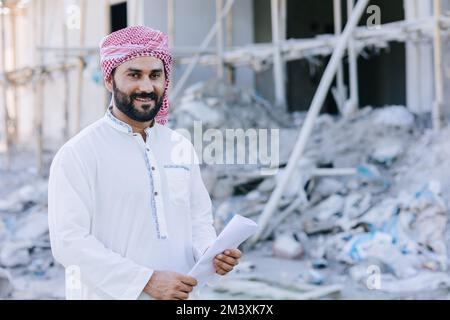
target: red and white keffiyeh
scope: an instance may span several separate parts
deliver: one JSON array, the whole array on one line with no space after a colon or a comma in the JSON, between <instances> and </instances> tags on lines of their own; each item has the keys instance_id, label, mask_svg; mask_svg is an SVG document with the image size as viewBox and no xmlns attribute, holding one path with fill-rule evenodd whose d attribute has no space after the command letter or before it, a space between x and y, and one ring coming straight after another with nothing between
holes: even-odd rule
<instances>
[{"instance_id":1,"label":"red and white keffiyeh","mask_svg":"<svg viewBox=\"0 0 450 320\"><path fill-rule=\"evenodd\" d=\"M167 35L160 31L144 26L131 26L112 33L107 36L101 41L100 45L101 67L105 81L109 79L113 70L121 64L132 59L145 56L152 56L163 61L166 79L165 86L165 91L163 100L163 104L155 119L159 123L163 125L166 124L169 111L169 103L167 94L170 83L170 77L172 62L172 57L169 51Z\"/></svg>"}]
</instances>

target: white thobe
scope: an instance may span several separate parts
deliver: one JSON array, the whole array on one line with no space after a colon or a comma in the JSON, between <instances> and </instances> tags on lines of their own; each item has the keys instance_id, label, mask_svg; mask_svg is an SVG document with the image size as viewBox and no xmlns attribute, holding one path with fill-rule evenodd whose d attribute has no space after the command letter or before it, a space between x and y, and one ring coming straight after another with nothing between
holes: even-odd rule
<instances>
[{"instance_id":1,"label":"white thobe","mask_svg":"<svg viewBox=\"0 0 450 320\"><path fill-rule=\"evenodd\" d=\"M152 127L145 129L146 141L127 124L117 119L108 108L104 117L86 128L66 143L55 155L50 169L48 203L50 237L53 257L66 268L66 295L70 290L72 297L83 299L141 299L150 298L143 290L155 270L166 270L187 274L200 256L217 238L213 223L211 200L203 183L194 149L190 141L170 128L155 123Z\"/></svg>"}]
</instances>

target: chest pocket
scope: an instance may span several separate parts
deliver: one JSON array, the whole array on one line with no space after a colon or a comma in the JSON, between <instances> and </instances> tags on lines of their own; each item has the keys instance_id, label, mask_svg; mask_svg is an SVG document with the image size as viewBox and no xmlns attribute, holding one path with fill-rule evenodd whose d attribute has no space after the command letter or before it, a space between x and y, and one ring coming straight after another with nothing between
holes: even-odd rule
<instances>
[{"instance_id":1,"label":"chest pocket","mask_svg":"<svg viewBox=\"0 0 450 320\"><path fill-rule=\"evenodd\" d=\"M166 176L168 187L169 194L169 198L172 203L177 206L189 206L190 189L189 191L190 174L190 170L187 166L171 165L164 165L164 171Z\"/></svg>"}]
</instances>

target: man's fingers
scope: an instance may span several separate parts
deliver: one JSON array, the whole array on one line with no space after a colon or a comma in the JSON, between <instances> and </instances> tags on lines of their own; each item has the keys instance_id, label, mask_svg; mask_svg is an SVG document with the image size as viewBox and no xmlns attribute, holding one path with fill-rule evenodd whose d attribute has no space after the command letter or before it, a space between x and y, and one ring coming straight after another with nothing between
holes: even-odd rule
<instances>
[{"instance_id":1,"label":"man's fingers","mask_svg":"<svg viewBox=\"0 0 450 320\"><path fill-rule=\"evenodd\" d=\"M188 299L188 294L184 292L177 292L174 296L175 299L185 300Z\"/></svg>"},{"instance_id":2,"label":"man's fingers","mask_svg":"<svg viewBox=\"0 0 450 320\"><path fill-rule=\"evenodd\" d=\"M238 259L242 256L242 252L238 249L228 249L224 251L224 254L231 257Z\"/></svg>"},{"instance_id":3,"label":"man's fingers","mask_svg":"<svg viewBox=\"0 0 450 320\"><path fill-rule=\"evenodd\" d=\"M189 276L183 275L181 275L180 279L183 283L188 285L191 286L196 286L197 284L197 280L194 278Z\"/></svg>"},{"instance_id":4,"label":"man's fingers","mask_svg":"<svg viewBox=\"0 0 450 320\"><path fill-rule=\"evenodd\" d=\"M220 260L216 259L216 265L220 268L228 272L232 270L234 266L232 265L230 265Z\"/></svg>"},{"instance_id":5,"label":"man's fingers","mask_svg":"<svg viewBox=\"0 0 450 320\"><path fill-rule=\"evenodd\" d=\"M225 255L221 254L217 256L217 259L230 265L235 266L237 264L237 260L235 258L227 256Z\"/></svg>"},{"instance_id":6,"label":"man's fingers","mask_svg":"<svg viewBox=\"0 0 450 320\"><path fill-rule=\"evenodd\" d=\"M180 291L188 293L192 292L193 288L192 286L184 284L185 283L181 283L180 287Z\"/></svg>"},{"instance_id":7,"label":"man's fingers","mask_svg":"<svg viewBox=\"0 0 450 320\"><path fill-rule=\"evenodd\" d=\"M219 268L219 269L216 270L216 274L217 273L220 275L224 275L228 273L224 270Z\"/></svg>"}]
</instances>

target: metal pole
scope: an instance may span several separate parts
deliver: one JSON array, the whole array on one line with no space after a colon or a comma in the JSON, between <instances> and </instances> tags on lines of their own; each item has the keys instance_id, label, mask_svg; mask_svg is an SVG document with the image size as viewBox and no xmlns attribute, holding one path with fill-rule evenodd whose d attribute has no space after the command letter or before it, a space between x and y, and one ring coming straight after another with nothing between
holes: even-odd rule
<instances>
[{"instance_id":1,"label":"metal pole","mask_svg":"<svg viewBox=\"0 0 450 320\"><path fill-rule=\"evenodd\" d=\"M233 10L230 10L227 15L226 18L226 30L227 35L226 39L227 43L227 48L231 48L233 45L233 28L234 30L233 23ZM235 67L231 65L230 64L227 68L228 74L228 81L231 85L235 83Z\"/></svg>"},{"instance_id":2,"label":"metal pole","mask_svg":"<svg viewBox=\"0 0 450 320\"><path fill-rule=\"evenodd\" d=\"M337 72L336 80L337 92L337 97L336 101L338 106L339 111L342 115L344 109L344 105L346 100L346 95L344 81L344 73L343 64L341 60ZM333 0L334 25L334 32L336 36L340 35L342 31L342 0Z\"/></svg>"},{"instance_id":3,"label":"metal pole","mask_svg":"<svg viewBox=\"0 0 450 320\"><path fill-rule=\"evenodd\" d=\"M75 128L75 132L78 133L81 128L81 111L83 100L83 78L84 62L82 58L83 57L79 57L79 65L77 79L78 84L77 89L76 102L75 109L76 107L75 117L76 115ZM80 0L80 47L84 47L85 37L85 28L86 4L86 0Z\"/></svg>"},{"instance_id":4,"label":"metal pole","mask_svg":"<svg viewBox=\"0 0 450 320\"><path fill-rule=\"evenodd\" d=\"M216 36L217 58L217 75L218 79L223 79L224 77L224 62L223 58L224 48L223 25L222 11L223 5L223 0L216 0L216 23L218 24L218 28Z\"/></svg>"},{"instance_id":5,"label":"metal pole","mask_svg":"<svg viewBox=\"0 0 450 320\"><path fill-rule=\"evenodd\" d=\"M63 1L62 4L63 11L62 18L62 22L63 44L63 60L64 68L63 75L64 83L63 81L64 87L64 104L63 102L64 108L64 124L63 133L64 141L67 141L69 138L69 128L70 124L69 119L69 79L68 69L64 66L67 62L68 58L68 33L65 16L64 11L65 13L65 5Z\"/></svg>"},{"instance_id":6,"label":"metal pole","mask_svg":"<svg viewBox=\"0 0 450 320\"><path fill-rule=\"evenodd\" d=\"M358 108L359 103L358 84L358 76L357 57L354 40L352 35L350 39L348 47L349 63L350 90L350 98L346 107L345 115L349 115L355 112ZM352 13L354 5L354 0L347 0L347 17L350 17Z\"/></svg>"},{"instance_id":7,"label":"metal pole","mask_svg":"<svg viewBox=\"0 0 450 320\"><path fill-rule=\"evenodd\" d=\"M369 1L370 0L359 0L352 14L349 19L340 39L337 44L323 75L309 109L304 123L301 129L295 146L286 166L284 174L272 194L259 219L257 232L249 241L249 245L255 244L263 233L271 217L276 209L286 187L299 161L303 155L307 142L313 128L315 120L319 113L335 75L339 65L339 63L343 56L351 35L355 29Z\"/></svg>"},{"instance_id":8,"label":"metal pole","mask_svg":"<svg viewBox=\"0 0 450 320\"><path fill-rule=\"evenodd\" d=\"M442 43L440 31L441 1L439 0L434 0L433 2L435 23L434 24L434 60L435 92L435 99L433 107L432 115L433 121L433 127L435 130L439 130L442 128L443 116L443 85L442 62Z\"/></svg>"},{"instance_id":9,"label":"metal pole","mask_svg":"<svg viewBox=\"0 0 450 320\"><path fill-rule=\"evenodd\" d=\"M273 73L275 89L275 105L278 107L286 107L285 88L284 76L283 69L283 63L281 55L280 39L279 22L279 0L271 0L271 15L272 37L273 50L274 54Z\"/></svg>"},{"instance_id":10,"label":"metal pole","mask_svg":"<svg viewBox=\"0 0 450 320\"><path fill-rule=\"evenodd\" d=\"M108 0L103 0L104 2L104 10L105 14L104 25L104 33L108 35L111 31L111 8L110 1ZM110 100L110 95L109 91L105 89L104 92L104 102L105 112L109 106Z\"/></svg>"},{"instance_id":11,"label":"metal pole","mask_svg":"<svg viewBox=\"0 0 450 320\"><path fill-rule=\"evenodd\" d=\"M10 166L10 149L11 145L9 129L10 116L9 114L7 100L7 88L6 84L1 86L2 90L2 102L4 109L4 124L5 146L5 169L9 170ZM2 52L1 67L2 72L6 75L6 42L5 19L5 15L6 15L4 2L1 2L0 22L1 28L1 48Z\"/></svg>"},{"instance_id":12,"label":"metal pole","mask_svg":"<svg viewBox=\"0 0 450 320\"><path fill-rule=\"evenodd\" d=\"M16 17L17 11L16 13L17 8L15 6L11 12L11 18L12 40L12 70L16 70L17 66L17 34ZM19 101L18 88L14 85L12 89L13 93L14 118L13 125L14 130L13 135L13 140L17 145L19 141Z\"/></svg>"},{"instance_id":13,"label":"metal pole","mask_svg":"<svg viewBox=\"0 0 450 320\"><path fill-rule=\"evenodd\" d=\"M167 17L168 29L169 47L172 48L174 47L175 37L175 30L174 25L175 27L174 16L174 0L168 0L167 3L167 13L168 13Z\"/></svg>"},{"instance_id":14,"label":"metal pole","mask_svg":"<svg viewBox=\"0 0 450 320\"><path fill-rule=\"evenodd\" d=\"M37 140L37 165L38 171L41 175L43 172L43 130L44 96L44 85L42 77L42 74L40 74L36 86L36 100L35 127L37 134L36 136ZM46 20L45 17L45 0L38 0L37 5L36 12L40 13L38 18L39 24L39 44L44 46L45 28L44 24ZM43 52L39 52L37 56L38 65L42 68L44 64L44 59Z\"/></svg>"}]
</instances>

